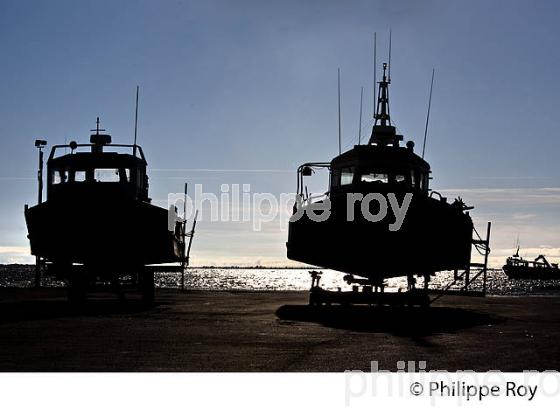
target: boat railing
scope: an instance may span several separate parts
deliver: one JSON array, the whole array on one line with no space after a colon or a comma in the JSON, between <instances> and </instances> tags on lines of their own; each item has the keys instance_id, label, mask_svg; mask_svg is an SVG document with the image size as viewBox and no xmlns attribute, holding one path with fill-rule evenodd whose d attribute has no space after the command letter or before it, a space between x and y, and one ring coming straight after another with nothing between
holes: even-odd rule
<instances>
[{"instance_id":1,"label":"boat railing","mask_svg":"<svg viewBox=\"0 0 560 410\"><path fill-rule=\"evenodd\" d=\"M310 162L300 165L297 170L297 187L296 191L298 195L307 196L305 192L304 176L310 176L318 169L330 169L330 163L322 162Z\"/></svg>"},{"instance_id":2,"label":"boat railing","mask_svg":"<svg viewBox=\"0 0 560 410\"><path fill-rule=\"evenodd\" d=\"M80 144L74 143L68 144L62 144L54 145L51 149L49 160L52 160L53 158L68 154L69 149L71 154L78 152L91 152L92 148L97 146L97 144L87 143ZM145 161L146 160L142 149L139 145L135 144L113 144L109 144L103 145L104 149L104 152L129 153ZM57 152L59 152L64 149L65 154L60 155L56 156ZM85 151L84 148L89 148L89 151ZM117 148L114 151L113 148Z\"/></svg>"},{"instance_id":3,"label":"boat railing","mask_svg":"<svg viewBox=\"0 0 560 410\"><path fill-rule=\"evenodd\" d=\"M307 206L311 204L316 203L323 201L329 197L329 193L326 193L322 194L318 194L312 195L314 194L308 195L309 196L303 198L302 206Z\"/></svg>"},{"instance_id":4,"label":"boat railing","mask_svg":"<svg viewBox=\"0 0 560 410\"><path fill-rule=\"evenodd\" d=\"M435 196L437 196L438 197L440 201L445 202L447 201L447 198L442 196L438 191L432 190L431 191L428 197L433 198Z\"/></svg>"}]
</instances>

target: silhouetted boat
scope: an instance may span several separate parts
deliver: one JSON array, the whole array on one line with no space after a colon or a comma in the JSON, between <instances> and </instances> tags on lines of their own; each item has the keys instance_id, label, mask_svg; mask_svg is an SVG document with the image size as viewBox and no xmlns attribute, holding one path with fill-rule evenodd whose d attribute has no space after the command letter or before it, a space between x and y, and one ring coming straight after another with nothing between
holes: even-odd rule
<instances>
[{"instance_id":1,"label":"silhouetted boat","mask_svg":"<svg viewBox=\"0 0 560 410\"><path fill-rule=\"evenodd\" d=\"M112 144L111 136L100 132L98 118L96 133L91 135L90 144L79 144L72 142L68 145L56 145L52 147L47 163L47 200L42 203L42 193L39 194L39 205L25 208L25 214L32 254L40 258L52 273L68 281L71 286L83 290L88 283L96 279L115 280L120 276L128 274L143 276L138 279L147 283L147 292L153 292L153 272L145 269L146 265L176 262L181 262L184 251L184 226L178 222L169 231L168 224L168 210L152 204L148 192L147 164L142 148L138 145Z\"/></svg>"},{"instance_id":2,"label":"silhouetted boat","mask_svg":"<svg viewBox=\"0 0 560 410\"><path fill-rule=\"evenodd\" d=\"M560 279L560 269L557 264L551 263L548 262L544 255L540 255L532 261L526 260L519 256L519 249L518 247L516 253L510 257L508 257L505 264L502 269L507 276L512 279L539 279L543 280L550 279Z\"/></svg>"},{"instance_id":3,"label":"silhouetted boat","mask_svg":"<svg viewBox=\"0 0 560 410\"><path fill-rule=\"evenodd\" d=\"M319 204L330 202L330 217L321 223L309 219L307 212L300 218L290 221L287 254L289 259L351 274L347 278L355 283L381 285L384 279L399 276L423 275L427 282L433 273L444 270L467 269L470 261L473 224L468 212L469 208L459 198L450 203L438 193L429 189L430 164L414 152L414 143L409 140L404 148L399 145L403 138L391 123L389 112L388 89L390 82L386 74L387 64L383 65L383 79L379 83L375 121L368 145L358 145L336 157L329 163L307 163L300 166L297 172L298 198L294 211L294 216ZM362 215L359 201L348 204L348 194L381 194L386 198L393 193L401 206L408 192L413 195L401 228L392 232L389 225L396 221L390 211L385 219L377 222L371 222ZM330 173L329 191L319 198L308 196L303 177L310 176L317 168L327 168ZM374 199L368 206L372 215L378 214L381 205ZM346 217L350 207L354 208L354 221L348 221ZM352 274L366 279L354 279Z\"/></svg>"}]
</instances>

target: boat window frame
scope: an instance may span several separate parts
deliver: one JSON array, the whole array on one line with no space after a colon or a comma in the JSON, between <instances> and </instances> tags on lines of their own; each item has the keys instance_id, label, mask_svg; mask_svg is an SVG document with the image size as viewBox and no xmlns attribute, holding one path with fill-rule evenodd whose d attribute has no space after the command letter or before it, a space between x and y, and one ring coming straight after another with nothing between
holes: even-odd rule
<instances>
[{"instance_id":1,"label":"boat window frame","mask_svg":"<svg viewBox=\"0 0 560 410\"><path fill-rule=\"evenodd\" d=\"M427 193L429 190L429 173L419 168L415 167L416 168L411 168L412 188Z\"/></svg>"},{"instance_id":2,"label":"boat window frame","mask_svg":"<svg viewBox=\"0 0 560 410\"><path fill-rule=\"evenodd\" d=\"M340 173L339 186L345 186L352 185L354 181L354 179L356 175L356 167L352 166L350 167L346 167L340 168ZM344 178L346 175L347 177L346 181L350 181L349 182L345 182Z\"/></svg>"},{"instance_id":3,"label":"boat window frame","mask_svg":"<svg viewBox=\"0 0 560 410\"><path fill-rule=\"evenodd\" d=\"M356 168L354 165L349 167L333 168L329 174L329 185L331 189L335 188L339 188L344 186L348 186L353 184L356 173ZM342 183L344 174L349 175L349 182Z\"/></svg>"},{"instance_id":4,"label":"boat window frame","mask_svg":"<svg viewBox=\"0 0 560 410\"><path fill-rule=\"evenodd\" d=\"M409 172L408 168L404 169L389 169L381 167L375 167L373 168L366 168L359 170L359 183L377 183L391 185L411 187L412 185L413 178L409 176ZM386 180L363 181L363 177L368 175L386 175Z\"/></svg>"},{"instance_id":5,"label":"boat window frame","mask_svg":"<svg viewBox=\"0 0 560 410\"><path fill-rule=\"evenodd\" d=\"M362 183L376 183L389 184L390 180L390 175L389 173L381 172L377 172L373 171L375 172L362 173L362 171L359 175L359 182ZM371 178L371 180L367 179Z\"/></svg>"},{"instance_id":6,"label":"boat window frame","mask_svg":"<svg viewBox=\"0 0 560 410\"><path fill-rule=\"evenodd\" d=\"M68 168L64 167L65 168L54 168L50 170L50 174L49 179L50 185L56 186L68 183L69 181L69 177L70 173Z\"/></svg>"},{"instance_id":7,"label":"boat window frame","mask_svg":"<svg viewBox=\"0 0 560 410\"><path fill-rule=\"evenodd\" d=\"M87 176L87 170L83 169L74 169L72 174L72 182L77 183L82 183L87 182L88 177ZM79 181L76 177L78 174L78 172L81 176L83 172L83 179L79 179Z\"/></svg>"},{"instance_id":8,"label":"boat window frame","mask_svg":"<svg viewBox=\"0 0 560 410\"><path fill-rule=\"evenodd\" d=\"M97 184L116 184L120 183L125 184L131 183L131 175L132 173L129 167L108 168L110 167L93 167L92 170L92 181ZM116 171L117 179L113 180L106 180L98 179L97 175L97 171ZM124 171L124 177L121 171L125 170Z\"/></svg>"}]
</instances>

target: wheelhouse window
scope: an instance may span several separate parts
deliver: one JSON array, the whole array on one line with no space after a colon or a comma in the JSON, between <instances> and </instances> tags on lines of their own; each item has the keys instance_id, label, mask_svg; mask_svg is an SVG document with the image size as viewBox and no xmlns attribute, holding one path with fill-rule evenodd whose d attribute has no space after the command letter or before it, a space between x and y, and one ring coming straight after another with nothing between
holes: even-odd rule
<instances>
[{"instance_id":1,"label":"wheelhouse window","mask_svg":"<svg viewBox=\"0 0 560 410\"><path fill-rule=\"evenodd\" d=\"M414 188L418 189L422 191L427 191L428 189L428 183L429 177L427 173L424 173L417 170L411 170L412 186Z\"/></svg>"},{"instance_id":2,"label":"wheelhouse window","mask_svg":"<svg viewBox=\"0 0 560 410\"><path fill-rule=\"evenodd\" d=\"M76 170L74 173L74 182L85 182L86 180L86 171L84 170Z\"/></svg>"},{"instance_id":3,"label":"wheelhouse window","mask_svg":"<svg viewBox=\"0 0 560 410\"><path fill-rule=\"evenodd\" d=\"M340 177L340 185L348 185L352 183L353 181L354 173L354 169L352 168L344 168L341 170Z\"/></svg>"},{"instance_id":4,"label":"wheelhouse window","mask_svg":"<svg viewBox=\"0 0 560 410\"><path fill-rule=\"evenodd\" d=\"M407 184L407 178L405 174L401 173L395 173L373 172L362 173L360 180L361 182L370 183L381 183L385 184L389 183L394 184Z\"/></svg>"},{"instance_id":5,"label":"wheelhouse window","mask_svg":"<svg viewBox=\"0 0 560 410\"><path fill-rule=\"evenodd\" d=\"M331 187L338 187L342 185L349 185L353 182L354 174L354 167L346 167L348 168L336 169L331 170Z\"/></svg>"},{"instance_id":6,"label":"wheelhouse window","mask_svg":"<svg viewBox=\"0 0 560 410\"><path fill-rule=\"evenodd\" d=\"M389 181L389 174L383 173L368 173L366 174L362 174L360 180L361 182L372 183L388 183Z\"/></svg>"},{"instance_id":7,"label":"wheelhouse window","mask_svg":"<svg viewBox=\"0 0 560 410\"><path fill-rule=\"evenodd\" d=\"M68 181L68 174L67 170L54 170L51 175L51 180L53 185L64 183Z\"/></svg>"},{"instance_id":8,"label":"wheelhouse window","mask_svg":"<svg viewBox=\"0 0 560 410\"><path fill-rule=\"evenodd\" d=\"M422 173L421 176L421 190L426 191L428 191L428 183L429 179L428 174Z\"/></svg>"},{"instance_id":9,"label":"wheelhouse window","mask_svg":"<svg viewBox=\"0 0 560 410\"><path fill-rule=\"evenodd\" d=\"M119 182L128 182L130 179L130 170L128 169L99 168L94 170L94 182L108 182L112 183Z\"/></svg>"},{"instance_id":10,"label":"wheelhouse window","mask_svg":"<svg viewBox=\"0 0 560 410\"><path fill-rule=\"evenodd\" d=\"M353 167L348 167L335 170L332 170L331 177L331 186L334 187L349 185L356 181L359 183L392 184L408 186L412 183L414 185L415 177L413 170L411 176L408 175L409 171L391 171L387 172L383 170L357 170Z\"/></svg>"}]
</instances>

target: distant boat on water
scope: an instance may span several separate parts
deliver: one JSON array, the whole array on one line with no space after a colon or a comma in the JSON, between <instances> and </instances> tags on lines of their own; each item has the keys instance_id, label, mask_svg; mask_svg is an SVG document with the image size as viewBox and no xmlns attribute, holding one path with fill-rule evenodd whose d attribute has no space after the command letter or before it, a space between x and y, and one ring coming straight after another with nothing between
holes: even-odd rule
<instances>
[{"instance_id":1,"label":"distant boat on water","mask_svg":"<svg viewBox=\"0 0 560 410\"><path fill-rule=\"evenodd\" d=\"M519 248L518 246L516 253L510 257L507 258L506 263L503 267L504 273L511 279L560 279L560 269L557 264L549 262L544 255L540 255L532 261L523 258L519 256Z\"/></svg>"}]
</instances>

